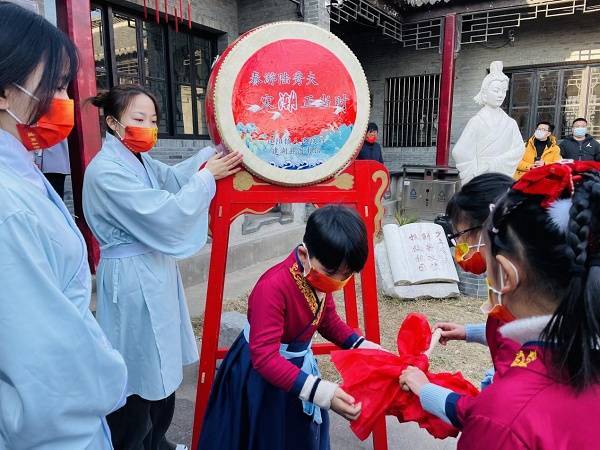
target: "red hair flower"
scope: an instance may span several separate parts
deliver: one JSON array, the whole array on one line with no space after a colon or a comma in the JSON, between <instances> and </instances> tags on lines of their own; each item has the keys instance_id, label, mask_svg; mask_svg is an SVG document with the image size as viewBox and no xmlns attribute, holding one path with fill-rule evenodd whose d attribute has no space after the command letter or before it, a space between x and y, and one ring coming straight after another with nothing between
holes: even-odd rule
<instances>
[{"instance_id":1,"label":"red hair flower","mask_svg":"<svg viewBox=\"0 0 600 450\"><path fill-rule=\"evenodd\" d=\"M582 179L581 174L590 171L600 171L600 162L586 161L578 161L566 163L558 163L547 165L531 170L522 176L520 180L513 185L512 189L528 195L539 195L544 198L541 205L546 208L550 206L554 201L560 198L567 192L570 197L573 194L575 185Z\"/></svg>"}]
</instances>

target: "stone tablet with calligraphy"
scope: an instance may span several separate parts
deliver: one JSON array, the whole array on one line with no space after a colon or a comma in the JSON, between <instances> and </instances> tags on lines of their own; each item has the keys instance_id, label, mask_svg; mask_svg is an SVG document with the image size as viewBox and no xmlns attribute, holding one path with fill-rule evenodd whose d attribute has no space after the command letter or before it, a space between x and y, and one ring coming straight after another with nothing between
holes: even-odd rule
<instances>
[{"instance_id":1,"label":"stone tablet with calligraphy","mask_svg":"<svg viewBox=\"0 0 600 450\"><path fill-rule=\"evenodd\" d=\"M378 276L377 281L379 290L389 297L403 299L432 298L453 298L460 295L457 282L435 282L419 284L403 285L396 285L393 280L389 259L385 242L381 242L375 246L375 255L377 271Z\"/></svg>"},{"instance_id":2,"label":"stone tablet with calligraphy","mask_svg":"<svg viewBox=\"0 0 600 450\"><path fill-rule=\"evenodd\" d=\"M458 276L443 229L440 225L429 223L414 223L401 226L390 224L383 227L384 240L392 276L393 283L397 286L403 286L436 282L458 282Z\"/></svg>"},{"instance_id":3,"label":"stone tablet with calligraphy","mask_svg":"<svg viewBox=\"0 0 600 450\"><path fill-rule=\"evenodd\" d=\"M210 135L215 143L224 145L228 150L241 152L244 156L244 164L247 170L272 183L284 185L305 185L315 183L331 177L346 167L360 149L367 126L370 108L368 84L359 61L343 42L333 34L314 25L298 22L277 22L256 28L240 36L220 57L214 67L209 81L206 104L207 119Z\"/></svg>"}]
</instances>

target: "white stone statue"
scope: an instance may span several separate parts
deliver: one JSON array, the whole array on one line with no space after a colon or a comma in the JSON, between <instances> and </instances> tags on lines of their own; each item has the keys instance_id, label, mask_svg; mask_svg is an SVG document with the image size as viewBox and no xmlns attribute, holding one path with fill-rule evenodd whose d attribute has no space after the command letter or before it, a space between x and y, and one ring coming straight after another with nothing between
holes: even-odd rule
<instances>
[{"instance_id":1,"label":"white stone statue","mask_svg":"<svg viewBox=\"0 0 600 450\"><path fill-rule=\"evenodd\" d=\"M476 176L488 172L500 172L512 177L524 151L524 142L516 122L503 111L500 107L505 99L509 84L509 78L502 72L503 66L501 61L493 61L490 66L490 72L483 80L480 92L474 99L477 104L483 106L476 115L469 120L459 139L453 147L452 154L463 183L467 182Z\"/></svg>"}]
</instances>

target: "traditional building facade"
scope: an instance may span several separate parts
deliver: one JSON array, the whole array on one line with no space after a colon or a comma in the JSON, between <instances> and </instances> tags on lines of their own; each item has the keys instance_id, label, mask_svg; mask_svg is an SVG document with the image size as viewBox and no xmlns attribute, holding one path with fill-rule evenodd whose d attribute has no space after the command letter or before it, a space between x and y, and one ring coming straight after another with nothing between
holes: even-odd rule
<instances>
[{"instance_id":1,"label":"traditional building facade","mask_svg":"<svg viewBox=\"0 0 600 450\"><path fill-rule=\"evenodd\" d=\"M572 119L587 116L591 135L600 136L600 32L597 27L600 0L360 0L91 0L13 0L35 6L51 20L57 15L59 27L68 28L60 19L84 8L90 15L73 22L88 28L68 31L85 44L86 35L92 42L81 51L94 64L80 74L82 86L92 77L97 91L122 83L137 83L147 86L158 98L162 112L159 128L159 142L152 155L171 165L186 158L202 146L210 144L205 118L204 102L207 84L214 59L240 34L261 24L282 20L306 21L330 30L344 40L360 60L367 76L371 93L371 120L379 125L385 163L391 171L400 171L404 165L453 165L448 152L478 107L473 101L491 61L501 60L511 81L504 108L517 121L524 139L531 135L538 120L548 120L555 124L559 138L569 135ZM240 242L257 239L263 226L301 228L305 215L302 205L280 207L265 217L246 216L233 225ZM92 127L87 136L94 135L99 147L99 129ZM197 275L204 261L190 272L190 280ZM85 167L85 157L77 168ZM68 192L67 203L74 202ZM75 193L78 181L74 175ZM298 238L298 230L290 239Z\"/></svg>"},{"instance_id":2,"label":"traditional building facade","mask_svg":"<svg viewBox=\"0 0 600 450\"><path fill-rule=\"evenodd\" d=\"M467 121L478 109L472 100L491 61L502 60L512 83L504 108L517 120L525 140L531 133L537 120L549 120L556 124L558 137L569 135L571 119L581 116L589 118L591 134L600 134L600 34L595 27L600 7L598 0L498 0L489 2L449 0L192 0L189 4L191 19L188 26L188 2L176 0L95 0L90 3L90 23L93 41L97 89L105 89L118 83L140 83L147 86L157 95L163 111L157 157L171 163L187 157L193 149L208 142L204 113L204 96L212 61L240 34L256 26L277 20L302 20L327 28L345 40L362 62L370 84L372 103L372 119L380 126L385 162L391 170L400 170L403 164L435 164L440 127L450 127L450 144L456 141ZM456 17L451 122L446 125L439 116L441 86L444 27L451 14ZM55 0L36 0L42 11L51 11ZM175 27L175 14L184 19ZM58 9L70 2L58 0Z\"/></svg>"},{"instance_id":3,"label":"traditional building facade","mask_svg":"<svg viewBox=\"0 0 600 450\"><path fill-rule=\"evenodd\" d=\"M437 137L441 123L438 119L441 91L440 87L443 70L444 23L454 15L456 19L451 134L450 144L457 140L468 120L479 109L472 99L477 93L491 61L501 60L511 81L510 90L504 105L507 112L517 121L524 139L532 136L537 120L547 120L555 124L557 137L569 136L572 119L586 116L590 122L590 133L600 137L600 34L596 25L600 3L587 0L545 1L523 1L515 0L484 2L470 1L409 1L369 2L361 0L347 0L337 3L331 14L331 30L342 37L359 57L367 74L372 94L372 119L383 127L384 158L390 169L397 170L404 164L435 164Z\"/></svg>"}]
</instances>

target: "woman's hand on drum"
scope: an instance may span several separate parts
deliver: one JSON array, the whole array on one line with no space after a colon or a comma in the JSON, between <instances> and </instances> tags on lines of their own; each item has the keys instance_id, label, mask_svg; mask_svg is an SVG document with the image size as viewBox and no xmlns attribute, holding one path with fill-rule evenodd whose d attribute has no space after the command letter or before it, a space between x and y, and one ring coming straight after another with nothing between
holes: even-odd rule
<instances>
[{"instance_id":1,"label":"woman's hand on drum","mask_svg":"<svg viewBox=\"0 0 600 450\"><path fill-rule=\"evenodd\" d=\"M206 163L205 167L214 177L216 181L236 173L240 170L239 166L243 159L242 153L234 152L224 155L222 151L212 156Z\"/></svg>"}]
</instances>

